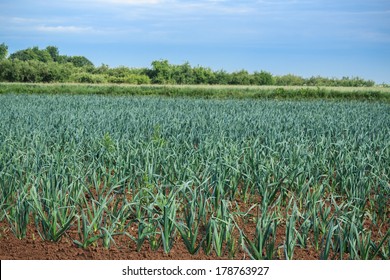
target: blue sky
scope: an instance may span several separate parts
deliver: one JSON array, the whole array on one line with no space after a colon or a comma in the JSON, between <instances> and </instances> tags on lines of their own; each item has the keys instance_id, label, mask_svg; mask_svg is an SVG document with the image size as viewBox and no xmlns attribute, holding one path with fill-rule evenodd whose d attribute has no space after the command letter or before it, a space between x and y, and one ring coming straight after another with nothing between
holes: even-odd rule
<instances>
[{"instance_id":1,"label":"blue sky","mask_svg":"<svg viewBox=\"0 0 390 280\"><path fill-rule=\"evenodd\" d=\"M153 60L167 59L174 64L181 64L187 61L194 66L200 65L210 67L215 70L223 69L229 72L244 69L255 71L264 70L276 75L281 75L291 73L307 77L320 75L330 77L357 76L373 80L379 83L390 83L390 0L275 0L241 1L219 0L182 1L176 0L64 0L58 1L0 0L0 43L5 42L9 47L10 52L33 46L45 47L49 45L56 45L62 54L71 55L84 55L98 65L104 63L111 66L148 67Z\"/></svg>"}]
</instances>

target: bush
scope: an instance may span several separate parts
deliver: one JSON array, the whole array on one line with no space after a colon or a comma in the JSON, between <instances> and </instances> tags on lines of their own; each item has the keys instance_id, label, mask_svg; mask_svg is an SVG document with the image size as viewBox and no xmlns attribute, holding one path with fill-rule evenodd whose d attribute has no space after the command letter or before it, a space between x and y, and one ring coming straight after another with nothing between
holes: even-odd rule
<instances>
[{"instance_id":1,"label":"bush","mask_svg":"<svg viewBox=\"0 0 390 280\"><path fill-rule=\"evenodd\" d=\"M83 73L76 73L71 76L70 79L71 82L82 83L91 83L93 84L106 83L108 82L106 77L105 75L95 74L86 73L82 72Z\"/></svg>"},{"instance_id":2,"label":"bush","mask_svg":"<svg viewBox=\"0 0 390 280\"><path fill-rule=\"evenodd\" d=\"M144 75L132 74L128 74L127 76L123 77L110 76L108 79L109 84L110 83L114 83L123 84L123 83L128 84L134 84L138 85L145 84L150 84L151 82L150 78L148 76Z\"/></svg>"},{"instance_id":3,"label":"bush","mask_svg":"<svg viewBox=\"0 0 390 280\"><path fill-rule=\"evenodd\" d=\"M0 45L0 81L7 82L29 82L33 83L42 82L48 83L57 82L98 83L135 84L162 84L167 85L182 84L237 85L265 85L288 86L318 86L369 87L374 86L375 82L357 77L329 78L317 76L306 78L290 74L282 76L274 76L270 73L265 71L250 73L246 70L242 70L230 73L223 70L214 71L209 68L200 66L192 67L188 61L180 65L171 64L168 60L153 61L150 68L130 68L123 66L112 68L105 64L95 68L92 62L85 57L60 55L58 48L54 46L50 46L45 49L40 49L36 47L18 51L12 54L7 59L8 47L4 43Z\"/></svg>"}]
</instances>

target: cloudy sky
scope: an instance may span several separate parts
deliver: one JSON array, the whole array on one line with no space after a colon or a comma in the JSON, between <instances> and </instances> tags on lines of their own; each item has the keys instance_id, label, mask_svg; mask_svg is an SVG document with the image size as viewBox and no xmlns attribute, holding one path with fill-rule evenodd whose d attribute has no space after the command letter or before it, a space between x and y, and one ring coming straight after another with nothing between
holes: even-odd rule
<instances>
[{"instance_id":1,"label":"cloudy sky","mask_svg":"<svg viewBox=\"0 0 390 280\"><path fill-rule=\"evenodd\" d=\"M390 83L390 0L257 0L252 1L210 0L65 0L58 1L46 0L0 0L0 43L5 42L9 47L10 52L34 46L44 47L51 45L59 47L61 54L72 55L84 55L98 65L104 63L111 66L148 67L153 60L167 59L174 64L181 64L187 61L193 66L200 65L210 67L215 70L223 69L229 72L244 69L251 71L265 70L277 75L292 73L306 77L321 75L329 77L356 76L374 80L378 83Z\"/></svg>"}]
</instances>

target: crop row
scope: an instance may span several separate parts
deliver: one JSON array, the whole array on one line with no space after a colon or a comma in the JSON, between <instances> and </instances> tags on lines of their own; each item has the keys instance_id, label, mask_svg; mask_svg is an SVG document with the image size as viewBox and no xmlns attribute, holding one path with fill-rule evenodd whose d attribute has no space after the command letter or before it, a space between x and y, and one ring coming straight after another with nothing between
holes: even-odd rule
<instances>
[{"instance_id":1,"label":"crop row","mask_svg":"<svg viewBox=\"0 0 390 280\"><path fill-rule=\"evenodd\" d=\"M231 100L169 99L150 97L120 97L53 95L0 95L0 220L6 223L18 238L26 238L27 228L33 224L43 240L58 241L75 229L78 235L72 235L73 242L83 248L100 245L109 248L115 245L116 237L121 236L136 244L138 250L163 248L167 254L178 240L184 243L190 253L195 254L202 249L205 253L234 258L241 249L254 259L294 258L294 251L298 248L313 250L323 259L388 259L390 255L389 229L390 161L390 108L388 104L356 102L335 102L315 101L308 102Z\"/></svg>"}]
</instances>

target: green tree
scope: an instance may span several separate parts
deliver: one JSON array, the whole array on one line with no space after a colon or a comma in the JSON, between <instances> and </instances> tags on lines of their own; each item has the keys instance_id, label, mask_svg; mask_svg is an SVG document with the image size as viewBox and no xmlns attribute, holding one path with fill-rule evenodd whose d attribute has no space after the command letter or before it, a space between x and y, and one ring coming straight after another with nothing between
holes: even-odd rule
<instances>
[{"instance_id":1,"label":"green tree","mask_svg":"<svg viewBox=\"0 0 390 280\"><path fill-rule=\"evenodd\" d=\"M220 71L215 72L215 84L217 84L224 85L229 83L230 77L229 73L223 70L218 70Z\"/></svg>"},{"instance_id":2,"label":"green tree","mask_svg":"<svg viewBox=\"0 0 390 280\"><path fill-rule=\"evenodd\" d=\"M51 56L47 50L41 50L37 47L32 47L34 48L30 48L23 50L18 51L10 55L10 59L14 60L17 59L23 61L38 60L36 61L46 62L53 61L52 57Z\"/></svg>"},{"instance_id":3,"label":"green tree","mask_svg":"<svg viewBox=\"0 0 390 280\"><path fill-rule=\"evenodd\" d=\"M110 70L110 67L106 64L102 64L101 66L95 68L93 73L96 74L107 74L107 76Z\"/></svg>"},{"instance_id":4,"label":"green tree","mask_svg":"<svg viewBox=\"0 0 390 280\"><path fill-rule=\"evenodd\" d=\"M133 73L132 72L128 67L122 66L118 66L120 67L113 68L108 70L109 75L112 76L119 78L123 78Z\"/></svg>"},{"instance_id":5,"label":"green tree","mask_svg":"<svg viewBox=\"0 0 390 280\"><path fill-rule=\"evenodd\" d=\"M234 72L230 75L231 77L229 84L236 85L250 85L251 83L251 78L248 72L249 71L244 70L240 70L242 71Z\"/></svg>"},{"instance_id":6,"label":"green tree","mask_svg":"<svg viewBox=\"0 0 390 280\"><path fill-rule=\"evenodd\" d=\"M52 60L56 62L58 61L60 57L58 48L54 46L49 46L46 48L47 54L48 52L52 59Z\"/></svg>"},{"instance_id":7,"label":"green tree","mask_svg":"<svg viewBox=\"0 0 390 280\"><path fill-rule=\"evenodd\" d=\"M8 47L9 46L5 45L5 43L1 43L3 44L0 44L0 60L3 60L7 58L8 52Z\"/></svg>"},{"instance_id":8,"label":"green tree","mask_svg":"<svg viewBox=\"0 0 390 280\"><path fill-rule=\"evenodd\" d=\"M185 62L184 64L177 66L173 69L175 70L173 76L174 79L177 84L192 84L194 83L194 79L193 70L189 62Z\"/></svg>"},{"instance_id":9,"label":"green tree","mask_svg":"<svg viewBox=\"0 0 390 280\"><path fill-rule=\"evenodd\" d=\"M280 76L276 77L275 81L275 85L282 86L301 86L305 85L305 79L299 76L288 74L289 75Z\"/></svg>"},{"instance_id":10,"label":"green tree","mask_svg":"<svg viewBox=\"0 0 390 280\"><path fill-rule=\"evenodd\" d=\"M74 66L79 67L94 67L93 63L85 57L83 56L70 56L72 57L68 57L67 61L73 64Z\"/></svg>"},{"instance_id":11,"label":"green tree","mask_svg":"<svg viewBox=\"0 0 390 280\"><path fill-rule=\"evenodd\" d=\"M194 68L193 69L194 83L197 84L216 84L216 76L214 72L209 68L199 66Z\"/></svg>"},{"instance_id":12,"label":"green tree","mask_svg":"<svg viewBox=\"0 0 390 280\"><path fill-rule=\"evenodd\" d=\"M4 60L0 60L0 82L12 82L12 61L10 60L2 59Z\"/></svg>"},{"instance_id":13,"label":"green tree","mask_svg":"<svg viewBox=\"0 0 390 280\"><path fill-rule=\"evenodd\" d=\"M254 72L253 77L253 84L256 85L273 85L274 83L274 79L271 73L263 71L259 72Z\"/></svg>"},{"instance_id":14,"label":"green tree","mask_svg":"<svg viewBox=\"0 0 390 280\"><path fill-rule=\"evenodd\" d=\"M172 82L172 73L173 67L169 64L168 60L160 60L158 61L154 61L151 63L152 67L151 73L152 77L151 76L153 84L154 83L161 84L168 84Z\"/></svg>"}]
</instances>

